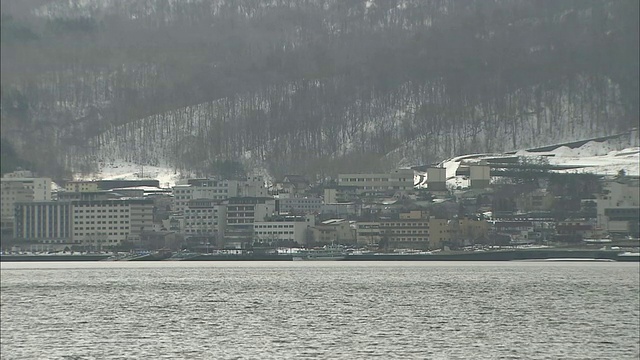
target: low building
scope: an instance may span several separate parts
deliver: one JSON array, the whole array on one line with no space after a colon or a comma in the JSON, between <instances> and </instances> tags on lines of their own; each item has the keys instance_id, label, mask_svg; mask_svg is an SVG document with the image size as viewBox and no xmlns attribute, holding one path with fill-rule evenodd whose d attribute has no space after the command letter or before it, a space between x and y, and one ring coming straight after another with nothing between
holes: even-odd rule
<instances>
[{"instance_id":1,"label":"low building","mask_svg":"<svg viewBox=\"0 0 640 360\"><path fill-rule=\"evenodd\" d=\"M100 190L98 181L85 181L79 180L81 181L67 181L64 187L65 190L69 192L96 192Z\"/></svg>"},{"instance_id":2,"label":"low building","mask_svg":"<svg viewBox=\"0 0 640 360\"><path fill-rule=\"evenodd\" d=\"M321 211L322 205L323 200L319 198L309 197L295 197L291 198L282 198L276 200L277 209L280 214L303 214L318 213Z\"/></svg>"},{"instance_id":3,"label":"low building","mask_svg":"<svg viewBox=\"0 0 640 360\"><path fill-rule=\"evenodd\" d=\"M310 228L315 226L315 220L313 216L287 216L283 217L277 217L273 218L268 221L258 221L253 224L253 232L255 241L260 244L268 245L294 242L300 245L307 245L310 239Z\"/></svg>"},{"instance_id":4,"label":"low building","mask_svg":"<svg viewBox=\"0 0 640 360\"><path fill-rule=\"evenodd\" d=\"M414 189L414 171L411 169L400 169L390 173L382 174L338 174L338 186L346 189L350 189L359 195L366 194L391 193L410 191Z\"/></svg>"},{"instance_id":5,"label":"low building","mask_svg":"<svg viewBox=\"0 0 640 360\"><path fill-rule=\"evenodd\" d=\"M313 242L316 245L321 245L336 244L349 245L354 244L356 240L355 233L351 228L350 223L344 219L330 219L320 223L315 226L311 227Z\"/></svg>"}]
</instances>

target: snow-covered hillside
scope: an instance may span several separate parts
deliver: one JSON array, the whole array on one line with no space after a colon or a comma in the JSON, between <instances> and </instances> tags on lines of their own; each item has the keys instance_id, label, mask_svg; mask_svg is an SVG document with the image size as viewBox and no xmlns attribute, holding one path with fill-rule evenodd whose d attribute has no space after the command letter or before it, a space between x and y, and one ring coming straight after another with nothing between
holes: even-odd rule
<instances>
[{"instance_id":1,"label":"snow-covered hillside","mask_svg":"<svg viewBox=\"0 0 640 360\"><path fill-rule=\"evenodd\" d=\"M543 157L548 160L550 165L562 165L579 166L579 168L555 171L590 173L605 175L614 175L623 169L627 175L640 176L640 148L637 142L637 131L631 133L631 141L627 137L623 142L619 139L612 139L604 141L590 141L578 147L559 146L549 151L532 151L522 150L515 152L515 155L534 160ZM188 177L190 174L182 174L168 166L142 166L133 162L121 161L112 161L110 162L100 162L98 172L87 175L76 174L76 179L134 179L149 178L159 180L161 187L173 186L181 178ZM453 188L468 186L468 180L461 176L456 176L456 171L462 162L476 162L481 160L504 156L510 154L468 154L455 157L441 162L440 165L447 169L448 186ZM426 181L426 173L417 173L416 180L420 187L425 187ZM263 169L253 168L252 173L259 173L268 179L268 173Z\"/></svg>"},{"instance_id":2,"label":"snow-covered hillside","mask_svg":"<svg viewBox=\"0 0 640 360\"><path fill-rule=\"evenodd\" d=\"M618 138L604 141L590 141L578 147L559 146L549 151L533 151L521 150L511 154L475 154L458 156L441 162L439 166L446 168L447 186L451 188L464 187L468 186L468 178L455 175L461 163L471 163L507 156L518 156L526 160L536 161L544 158L551 165L572 167L571 169L553 170L554 172L577 173L589 173L601 175L617 175L622 169L628 176L640 176L640 149L636 140L621 142ZM416 177L418 187L426 188L427 177L425 173L419 172ZM637 136L637 131L632 131L633 136ZM636 146L624 146L632 144Z\"/></svg>"}]
</instances>

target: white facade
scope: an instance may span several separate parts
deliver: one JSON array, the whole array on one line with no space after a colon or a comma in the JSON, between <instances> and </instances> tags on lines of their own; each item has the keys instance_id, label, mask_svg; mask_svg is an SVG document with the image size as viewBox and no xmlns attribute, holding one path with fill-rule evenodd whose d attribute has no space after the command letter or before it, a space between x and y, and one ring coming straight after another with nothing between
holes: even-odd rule
<instances>
[{"instance_id":1,"label":"white facade","mask_svg":"<svg viewBox=\"0 0 640 360\"><path fill-rule=\"evenodd\" d=\"M351 188L355 190L357 194L381 192L404 191L409 191L414 189L414 171L410 169L401 169L387 174L338 174L338 186L346 188Z\"/></svg>"},{"instance_id":2,"label":"white facade","mask_svg":"<svg viewBox=\"0 0 640 360\"><path fill-rule=\"evenodd\" d=\"M304 244L307 229L314 225L307 218L306 221L267 221L255 222L253 226L254 232L254 238L263 241L294 241L300 244Z\"/></svg>"},{"instance_id":3,"label":"white facade","mask_svg":"<svg viewBox=\"0 0 640 360\"><path fill-rule=\"evenodd\" d=\"M603 187L604 193L597 198L597 224L598 228L608 232L628 232L631 228L630 221L638 223L637 214L640 205L640 188L638 179L630 179L624 182L620 181L610 181L605 183ZM625 214L629 214L629 220L623 220Z\"/></svg>"},{"instance_id":4,"label":"white facade","mask_svg":"<svg viewBox=\"0 0 640 360\"><path fill-rule=\"evenodd\" d=\"M204 199L198 199L191 201L184 211L184 232L187 237L191 236L206 235L221 234L224 230L226 211L226 206L217 204L214 200Z\"/></svg>"},{"instance_id":5,"label":"white facade","mask_svg":"<svg viewBox=\"0 0 640 360\"><path fill-rule=\"evenodd\" d=\"M17 183L21 184L26 189L33 191L33 197L34 201L51 201L51 192L52 182L50 178L29 178L7 177L3 177L0 181L3 183Z\"/></svg>"}]
</instances>

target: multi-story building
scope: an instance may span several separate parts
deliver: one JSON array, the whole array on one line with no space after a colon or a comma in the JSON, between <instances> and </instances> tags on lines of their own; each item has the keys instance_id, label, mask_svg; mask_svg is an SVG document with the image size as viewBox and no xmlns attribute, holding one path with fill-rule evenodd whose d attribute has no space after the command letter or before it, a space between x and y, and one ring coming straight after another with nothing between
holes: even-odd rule
<instances>
[{"instance_id":1,"label":"multi-story building","mask_svg":"<svg viewBox=\"0 0 640 360\"><path fill-rule=\"evenodd\" d=\"M429 249L439 249L443 247L447 242L451 240L452 229L450 225L450 221L445 219L438 219L430 216L428 224Z\"/></svg>"},{"instance_id":2,"label":"multi-story building","mask_svg":"<svg viewBox=\"0 0 640 360\"><path fill-rule=\"evenodd\" d=\"M294 197L292 198L281 198L276 201L277 206L279 214L300 214L319 213L321 209L323 200L319 198L307 197Z\"/></svg>"},{"instance_id":3,"label":"multi-story building","mask_svg":"<svg viewBox=\"0 0 640 360\"><path fill-rule=\"evenodd\" d=\"M65 246L72 243L72 206L70 202L50 201L34 201L32 202L19 202L15 204L15 208L14 235L16 239L25 240L42 244L49 244L52 246Z\"/></svg>"},{"instance_id":4,"label":"multi-story building","mask_svg":"<svg viewBox=\"0 0 640 360\"><path fill-rule=\"evenodd\" d=\"M256 221L253 226L254 239L262 243L285 242L295 242L301 245L305 245L310 239L310 228L315 225L315 218L312 216L288 216L284 217L280 217L267 221Z\"/></svg>"},{"instance_id":5,"label":"multi-story building","mask_svg":"<svg viewBox=\"0 0 640 360\"><path fill-rule=\"evenodd\" d=\"M99 185L97 181L68 181L65 185L65 190L71 192L96 192L100 190Z\"/></svg>"},{"instance_id":6,"label":"multi-story building","mask_svg":"<svg viewBox=\"0 0 640 360\"><path fill-rule=\"evenodd\" d=\"M51 201L51 192L52 182L50 178L30 178L8 177L3 177L0 182L4 184L12 183L17 184L21 184L24 188L33 192L33 201Z\"/></svg>"},{"instance_id":7,"label":"multi-story building","mask_svg":"<svg viewBox=\"0 0 640 360\"><path fill-rule=\"evenodd\" d=\"M363 222L356 222L356 240L359 245L376 245L380 243L381 237L380 222L369 222L371 221Z\"/></svg>"},{"instance_id":8,"label":"multi-story building","mask_svg":"<svg viewBox=\"0 0 640 360\"><path fill-rule=\"evenodd\" d=\"M414 189L414 171L410 169L400 169L387 174L338 174L338 186L342 188L354 190L357 195L366 194L390 193L402 191L409 191Z\"/></svg>"},{"instance_id":9,"label":"multi-story building","mask_svg":"<svg viewBox=\"0 0 640 360\"><path fill-rule=\"evenodd\" d=\"M72 242L96 247L113 246L125 241L139 242L141 232L153 229L153 201L145 199L128 199L124 200L81 200L72 202Z\"/></svg>"},{"instance_id":10,"label":"multi-story building","mask_svg":"<svg viewBox=\"0 0 640 360\"><path fill-rule=\"evenodd\" d=\"M226 222L226 206L219 204L217 200L207 199L196 199L190 200L184 211L184 233L186 237L208 237L215 238L222 237Z\"/></svg>"},{"instance_id":11,"label":"multi-story building","mask_svg":"<svg viewBox=\"0 0 640 360\"><path fill-rule=\"evenodd\" d=\"M15 212L15 204L22 202L29 202L34 200L33 190L24 187L22 183L18 182L3 181L0 185L0 191L1 197L0 201L1 209L1 218L5 220L13 219Z\"/></svg>"},{"instance_id":12,"label":"multi-story building","mask_svg":"<svg viewBox=\"0 0 640 360\"><path fill-rule=\"evenodd\" d=\"M412 212L399 214L399 218L395 219L385 219L380 221L380 227L382 238L388 246L398 248L405 247L417 249L425 249L429 248L429 218L426 213L419 211L410 211Z\"/></svg>"},{"instance_id":13,"label":"multi-story building","mask_svg":"<svg viewBox=\"0 0 640 360\"><path fill-rule=\"evenodd\" d=\"M598 227L606 232L616 235L624 235L639 236L640 223L640 180L636 178L625 177L611 181L606 182L603 187L603 194L598 197L597 202L597 223Z\"/></svg>"},{"instance_id":14,"label":"multi-story building","mask_svg":"<svg viewBox=\"0 0 640 360\"><path fill-rule=\"evenodd\" d=\"M427 175L427 188L431 191L447 191L446 184L446 168L440 167L428 167L426 171Z\"/></svg>"},{"instance_id":15,"label":"multi-story building","mask_svg":"<svg viewBox=\"0 0 640 360\"><path fill-rule=\"evenodd\" d=\"M312 242L316 244L340 244L345 245L350 244L354 244L356 240L355 230L352 230L350 223L344 219L330 219L317 224L310 228L312 231Z\"/></svg>"},{"instance_id":16,"label":"multi-story building","mask_svg":"<svg viewBox=\"0 0 640 360\"><path fill-rule=\"evenodd\" d=\"M193 195L194 187L191 185L182 184L184 185L175 185L172 190L173 194L173 205L172 209L177 213L183 213L183 212L189 201L193 199Z\"/></svg>"},{"instance_id":17,"label":"multi-story building","mask_svg":"<svg viewBox=\"0 0 640 360\"><path fill-rule=\"evenodd\" d=\"M257 177L250 177L245 181L229 180L207 179L188 179L187 184L177 185L173 187L174 203L174 211L182 213L190 200L197 199L202 199L223 200L236 197L267 197L267 192L262 177Z\"/></svg>"},{"instance_id":18,"label":"multi-story building","mask_svg":"<svg viewBox=\"0 0 640 360\"><path fill-rule=\"evenodd\" d=\"M262 198L250 197L235 197L226 200L226 223L224 233L225 244L238 247L253 240L253 224L257 221L264 221L268 216L272 216L276 214L276 206L275 199L263 197Z\"/></svg>"}]
</instances>

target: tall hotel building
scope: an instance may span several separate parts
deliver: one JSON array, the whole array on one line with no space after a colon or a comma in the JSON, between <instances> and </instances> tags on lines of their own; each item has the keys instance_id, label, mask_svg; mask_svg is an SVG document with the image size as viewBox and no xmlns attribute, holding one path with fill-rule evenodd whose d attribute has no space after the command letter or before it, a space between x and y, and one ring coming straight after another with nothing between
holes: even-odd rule
<instances>
[{"instance_id":1,"label":"tall hotel building","mask_svg":"<svg viewBox=\"0 0 640 360\"><path fill-rule=\"evenodd\" d=\"M42 243L51 244L63 244L71 242L71 202L64 202L45 201L41 202L21 202L15 204L14 234L16 238L32 240Z\"/></svg>"},{"instance_id":2,"label":"tall hotel building","mask_svg":"<svg viewBox=\"0 0 640 360\"><path fill-rule=\"evenodd\" d=\"M120 200L89 200L28 202L16 204L14 231L16 238L47 244L63 244L67 243L100 246L112 246L117 245L126 240L135 242L139 240L141 232L152 229L153 223L153 200L141 199L124 199Z\"/></svg>"}]
</instances>

